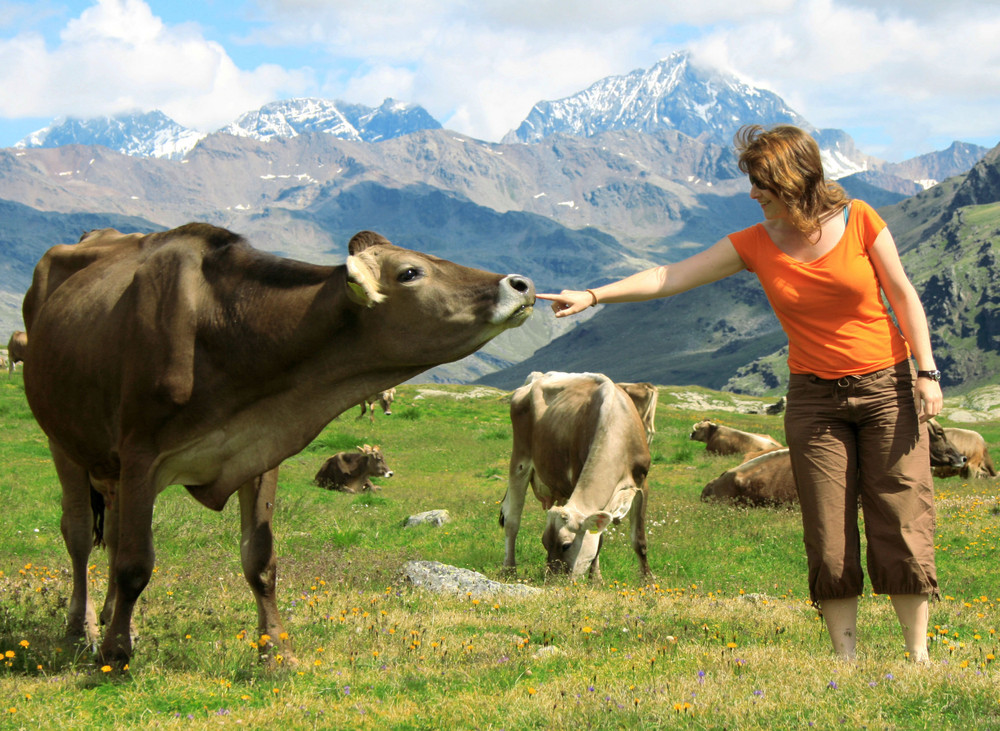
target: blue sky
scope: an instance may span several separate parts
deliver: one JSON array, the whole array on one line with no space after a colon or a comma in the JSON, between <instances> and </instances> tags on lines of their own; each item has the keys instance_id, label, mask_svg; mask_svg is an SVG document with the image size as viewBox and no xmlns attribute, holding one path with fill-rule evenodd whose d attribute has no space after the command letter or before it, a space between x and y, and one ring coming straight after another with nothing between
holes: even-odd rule
<instances>
[{"instance_id":1,"label":"blue sky","mask_svg":"<svg viewBox=\"0 0 1000 731\"><path fill-rule=\"evenodd\" d=\"M60 116L86 117L157 108L183 125L209 132L272 100L311 95L376 106L386 97L421 104L446 127L482 140L496 141L522 121L535 102L566 97L605 77L649 67L676 50L689 49L699 58L776 93L815 126L846 129L864 152L893 161L944 148L956 140L994 147L1000 139L1000 0L696 0L198 0L0 0L0 147L8 146Z\"/></svg>"}]
</instances>

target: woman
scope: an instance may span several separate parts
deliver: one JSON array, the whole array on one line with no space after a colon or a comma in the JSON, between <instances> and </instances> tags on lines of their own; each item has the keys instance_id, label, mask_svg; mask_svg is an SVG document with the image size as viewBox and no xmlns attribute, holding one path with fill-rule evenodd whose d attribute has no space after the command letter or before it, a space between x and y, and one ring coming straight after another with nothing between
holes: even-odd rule
<instances>
[{"instance_id":1,"label":"woman","mask_svg":"<svg viewBox=\"0 0 1000 731\"><path fill-rule=\"evenodd\" d=\"M933 546L935 516L925 421L941 411L942 397L924 310L901 264L895 244L884 222L866 202L848 199L840 186L824 179L818 144L798 127L781 126L768 130L751 124L735 135L740 169L750 177L752 198L761 205L764 222L725 237L709 248L677 263L655 267L594 289L537 295L551 302L557 317L572 315L599 303L633 302L674 295L746 269L756 273L788 338L790 378L784 428L801 503L811 599L820 607L837 656L847 659L855 657L858 598L864 589L856 508L860 497L868 543L867 565L874 592L890 595L903 632L908 659L927 661L928 597L938 593ZM882 301L883 292L898 321L898 329ZM916 378L910 363L911 354L916 363Z\"/></svg>"}]
</instances>

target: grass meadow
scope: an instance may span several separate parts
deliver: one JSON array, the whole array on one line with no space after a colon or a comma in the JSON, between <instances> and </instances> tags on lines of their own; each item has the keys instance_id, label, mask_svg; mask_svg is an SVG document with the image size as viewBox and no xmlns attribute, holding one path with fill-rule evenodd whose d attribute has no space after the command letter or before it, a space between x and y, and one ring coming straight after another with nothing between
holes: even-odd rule
<instances>
[{"instance_id":1,"label":"grass meadow","mask_svg":"<svg viewBox=\"0 0 1000 731\"><path fill-rule=\"evenodd\" d=\"M752 509L700 502L701 487L739 460L709 456L689 435L692 423L705 418L784 439L781 417L733 412L731 395L696 389L661 388L650 478L649 559L655 579L641 582L625 523L611 531L602 551L603 583L546 578L540 538L544 513L529 496L518 546L517 580L544 590L526 598L435 595L406 586L398 579L401 566L413 558L439 561L502 579L503 534L497 523L511 441L506 394L463 386L401 386L392 417L357 420L355 410L334 420L308 449L283 464L275 518L280 604L300 665L268 670L257 664L256 610L239 565L237 500L218 514L201 507L178 486L161 493L155 513L156 570L135 611L138 638L129 672L102 672L86 649L61 646L70 587L69 563L59 530L59 490L46 443L26 406L20 374L0 382L0 729L269 728L298 729L579 729L642 728L741 729L1000 729L1000 590L997 482L951 478L937 481L938 559L942 598L931 605L930 664L908 665L888 597L869 594L861 599L858 662L835 662L821 621L808 601L800 521L796 509ZM396 476L378 480L381 492L357 496L325 491L310 482L328 455L366 443L381 445ZM440 527L403 527L407 515L447 508L453 521ZM95 549L89 578L99 607L107 577L106 556ZM1000 421L975 424L1000 457Z\"/></svg>"}]
</instances>

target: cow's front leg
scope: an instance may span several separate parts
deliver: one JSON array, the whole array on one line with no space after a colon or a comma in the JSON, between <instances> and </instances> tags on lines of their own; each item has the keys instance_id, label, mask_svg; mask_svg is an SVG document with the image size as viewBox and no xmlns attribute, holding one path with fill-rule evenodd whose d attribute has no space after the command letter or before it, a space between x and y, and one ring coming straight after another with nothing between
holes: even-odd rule
<instances>
[{"instance_id":1,"label":"cow's front leg","mask_svg":"<svg viewBox=\"0 0 1000 731\"><path fill-rule=\"evenodd\" d=\"M110 527L106 526L107 539L113 547L112 572L108 582L114 584L110 589L114 594L114 608L99 651L98 662L122 669L127 666L132 652L132 618L135 604L151 577L155 559L152 536L152 521L156 490L149 478L149 461L136 460L128 464L123 463L118 493L111 499L112 507L106 512L111 516Z\"/></svg>"},{"instance_id":2,"label":"cow's front leg","mask_svg":"<svg viewBox=\"0 0 1000 731\"><path fill-rule=\"evenodd\" d=\"M243 571L256 600L258 615L258 631L260 636L268 638L260 641L259 652L261 660L270 666L279 663L287 665L297 664L290 642L281 621L276 600L276 558L273 548L272 522L279 470L275 468L242 485L239 491L241 522L241 559Z\"/></svg>"},{"instance_id":3,"label":"cow's front leg","mask_svg":"<svg viewBox=\"0 0 1000 731\"><path fill-rule=\"evenodd\" d=\"M50 448L62 490L62 513L60 527L71 562L72 574L72 592L68 610L66 637L69 642L84 641L95 649L99 639L97 619L94 606L88 590L88 572L89 558L94 541L94 519L91 506L89 478L86 471L67 457L56 444L50 442Z\"/></svg>"},{"instance_id":4,"label":"cow's front leg","mask_svg":"<svg viewBox=\"0 0 1000 731\"><path fill-rule=\"evenodd\" d=\"M513 572L516 567L515 546L528 488L532 472L532 464L530 458L521 455L515 450L510 463L508 481L508 487L501 505L499 524L504 528L505 540L505 548L504 567L509 572Z\"/></svg>"}]
</instances>

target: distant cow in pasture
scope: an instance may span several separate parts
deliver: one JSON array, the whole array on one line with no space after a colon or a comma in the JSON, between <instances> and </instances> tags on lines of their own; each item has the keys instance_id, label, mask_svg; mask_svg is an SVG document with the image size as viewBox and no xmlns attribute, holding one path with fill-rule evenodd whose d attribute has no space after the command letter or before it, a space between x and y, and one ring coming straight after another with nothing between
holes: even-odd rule
<instances>
[{"instance_id":1,"label":"distant cow in pasture","mask_svg":"<svg viewBox=\"0 0 1000 731\"><path fill-rule=\"evenodd\" d=\"M392 414L391 407L396 395L396 388L394 387L368 396L360 403L361 411L357 418L362 418L367 411L371 423L374 423L375 403L379 404L384 414L388 416Z\"/></svg>"},{"instance_id":2,"label":"distant cow in pasture","mask_svg":"<svg viewBox=\"0 0 1000 731\"><path fill-rule=\"evenodd\" d=\"M704 420L695 424L690 435L691 440L704 442L708 452L720 455L741 454L751 453L783 448L781 444L768 435L752 433L726 426L717 424L709 420Z\"/></svg>"},{"instance_id":3,"label":"distant cow in pasture","mask_svg":"<svg viewBox=\"0 0 1000 731\"><path fill-rule=\"evenodd\" d=\"M950 427L942 427L934 420L929 420L928 425L934 422L936 426L942 430L945 438L950 445L954 447L964 459L964 463L958 464L943 464L934 466L934 474L939 477L947 477L959 475L964 479L975 478L997 477L997 472L991 458L984 438L980 433L969 429Z\"/></svg>"},{"instance_id":4,"label":"distant cow in pasture","mask_svg":"<svg viewBox=\"0 0 1000 731\"><path fill-rule=\"evenodd\" d=\"M788 448L781 448L760 454L725 472L705 486L700 497L704 501L716 499L754 506L798 504L798 496L792 471Z\"/></svg>"},{"instance_id":5,"label":"distant cow in pasture","mask_svg":"<svg viewBox=\"0 0 1000 731\"><path fill-rule=\"evenodd\" d=\"M600 579L599 553L605 529L629 515L632 542L643 576L648 576L645 522L649 492L646 478L651 462L644 425L633 403L624 390L602 374L533 373L512 395L510 411L514 434L507 490L501 506L500 523L505 533L505 568L516 567L515 544L529 484L548 515L542 539L550 572L578 575L588 571L593 579Z\"/></svg>"},{"instance_id":6,"label":"distant cow in pasture","mask_svg":"<svg viewBox=\"0 0 1000 731\"><path fill-rule=\"evenodd\" d=\"M655 432L655 413L658 401L658 389L650 383L646 382L633 383L625 382L620 382L616 384L623 389L633 401L645 427L647 439L647 444L651 445Z\"/></svg>"},{"instance_id":7,"label":"distant cow in pasture","mask_svg":"<svg viewBox=\"0 0 1000 731\"><path fill-rule=\"evenodd\" d=\"M68 635L97 643L98 617L88 591L88 564L95 537L106 541L110 562L107 598L99 618L108 625L98 651L98 663L122 668L132 655L131 622L134 608L154 568L152 518L156 497L169 485L182 485L203 505L220 511L235 492L240 496L242 569L256 600L259 633L273 639L258 646L262 661L296 662L278 611L272 523L279 463L306 447L331 420L370 394L394 386L437 364L463 358L505 330L521 325L531 314L535 297L533 282L521 276L493 274L395 246L380 235L365 231L352 237L344 265L318 266L257 251L237 234L206 224L189 224L166 232L125 234L109 229L91 232L74 245L53 246L39 261L22 308L29 338L24 377L26 398L49 443L62 490L62 528L73 568L73 589L68 610Z\"/></svg>"},{"instance_id":8,"label":"distant cow in pasture","mask_svg":"<svg viewBox=\"0 0 1000 731\"><path fill-rule=\"evenodd\" d=\"M28 340L26 332L22 331L15 331L10 337L7 348L7 361L8 375L14 374L16 363L25 361L25 357L27 350Z\"/></svg>"},{"instance_id":9,"label":"distant cow in pasture","mask_svg":"<svg viewBox=\"0 0 1000 731\"><path fill-rule=\"evenodd\" d=\"M941 476L947 476L959 473L964 470L968 475L967 463L970 459L959 450L956 444L952 442L949 436L949 430L942 427L936 419L930 419L925 423L929 440L930 459L934 474Z\"/></svg>"},{"instance_id":10,"label":"distant cow in pasture","mask_svg":"<svg viewBox=\"0 0 1000 731\"><path fill-rule=\"evenodd\" d=\"M314 478L315 484L326 489L350 493L371 492L381 489L371 482L371 477L392 477L394 473L388 466L380 447L365 444L353 452L348 451L336 453L326 460Z\"/></svg>"},{"instance_id":11,"label":"distant cow in pasture","mask_svg":"<svg viewBox=\"0 0 1000 731\"><path fill-rule=\"evenodd\" d=\"M747 454L743 463L727 471L704 487L701 500L720 499L753 506L798 504L798 494L792 470L788 447ZM946 439L942 429L936 423L928 428L931 467L938 469L937 465L946 465L965 460Z\"/></svg>"}]
</instances>

